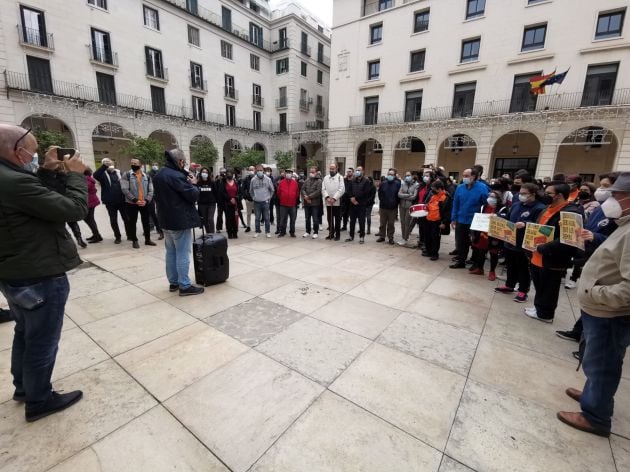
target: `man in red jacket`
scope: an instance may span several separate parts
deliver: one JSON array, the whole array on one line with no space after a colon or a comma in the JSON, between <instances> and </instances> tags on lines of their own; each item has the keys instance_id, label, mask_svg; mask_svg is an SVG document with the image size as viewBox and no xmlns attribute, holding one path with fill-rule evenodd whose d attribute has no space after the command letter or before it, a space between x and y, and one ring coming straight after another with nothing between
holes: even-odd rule
<instances>
[{"instance_id":1,"label":"man in red jacket","mask_svg":"<svg viewBox=\"0 0 630 472\"><path fill-rule=\"evenodd\" d=\"M280 182L278 186L277 195L279 202L279 222L278 229L279 231L278 238L286 236L287 218L290 217L290 236L295 238L295 222L297 214L297 209L296 205L299 197L299 187L297 182L293 177L293 171L288 168L285 172L285 177Z\"/></svg>"}]
</instances>

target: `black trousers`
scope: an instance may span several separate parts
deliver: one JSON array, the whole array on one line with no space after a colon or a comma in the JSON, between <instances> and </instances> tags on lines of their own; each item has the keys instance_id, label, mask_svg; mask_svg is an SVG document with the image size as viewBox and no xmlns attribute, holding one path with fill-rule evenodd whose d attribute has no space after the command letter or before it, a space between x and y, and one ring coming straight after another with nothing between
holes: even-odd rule
<instances>
[{"instance_id":1,"label":"black trousers","mask_svg":"<svg viewBox=\"0 0 630 472\"><path fill-rule=\"evenodd\" d=\"M218 232L222 231L223 227L224 214L226 213L226 208L224 203L223 205L218 203L217 206L217 212L216 229Z\"/></svg>"},{"instance_id":2,"label":"black trousers","mask_svg":"<svg viewBox=\"0 0 630 472\"><path fill-rule=\"evenodd\" d=\"M70 228L74 236L77 241L81 239L82 237L81 231L78 222L68 222L67 224Z\"/></svg>"},{"instance_id":3,"label":"black trousers","mask_svg":"<svg viewBox=\"0 0 630 472\"><path fill-rule=\"evenodd\" d=\"M429 256L434 257L438 257L441 243L441 238L440 221L430 221L426 220L424 233L425 235L425 249Z\"/></svg>"},{"instance_id":4,"label":"black trousers","mask_svg":"<svg viewBox=\"0 0 630 472\"><path fill-rule=\"evenodd\" d=\"M88 226L92 232L92 236L95 237L100 237L100 234L94 216L95 211L95 207L91 208L89 208L87 217L83 220Z\"/></svg>"},{"instance_id":5,"label":"black trousers","mask_svg":"<svg viewBox=\"0 0 630 472\"><path fill-rule=\"evenodd\" d=\"M154 226L156 230L158 233L162 233L158 220L157 216L156 205L154 201L151 201L147 206L149 207L150 225Z\"/></svg>"},{"instance_id":6,"label":"black trousers","mask_svg":"<svg viewBox=\"0 0 630 472\"><path fill-rule=\"evenodd\" d=\"M531 286L531 277L529 265L529 260L525 252L506 248L504 249L504 253L506 260L507 275L506 282L506 287L515 288L518 282L518 291L528 294Z\"/></svg>"},{"instance_id":7,"label":"black trousers","mask_svg":"<svg viewBox=\"0 0 630 472\"><path fill-rule=\"evenodd\" d=\"M118 203L116 204L106 204L106 208L108 212L111 227L114 233L116 239L121 239L121 234L118 222L118 212L121 216L125 227L125 231L127 231L126 224L126 215L124 211L123 203Z\"/></svg>"},{"instance_id":8,"label":"black trousers","mask_svg":"<svg viewBox=\"0 0 630 472\"><path fill-rule=\"evenodd\" d=\"M127 237L132 241L138 241L137 236L137 226L138 214L140 214L145 240L146 241L150 240L150 232L149 223L150 215L149 204L142 207L134 204L125 203L125 212L127 217L126 226Z\"/></svg>"},{"instance_id":9,"label":"black trousers","mask_svg":"<svg viewBox=\"0 0 630 472\"><path fill-rule=\"evenodd\" d=\"M340 238L341 220L341 206L326 206L326 211L328 224L329 238Z\"/></svg>"},{"instance_id":10,"label":"black trousers","mask_svg":"<svg viewBox=\"0 0 630 472\"><path fill-rule=\"evenodd\" d=\"M355 233L356 223L358 219L359 225L359 237L363 239L365 235L366 215L366 211L367 209L365 205L351 205L349 214L350 220L350 227L349 234L350 238L354 239Z\"/></svg>"},{"instance_id":11,"label":"black trousers","mask_svg":"<svg viewBox=\"0 0 630 472\"><path fill-rule=\"evenodd\" d=\"M455 242L458 253L458 262L463 264L468 259L468 255L471 243L470 238L470 224L463 224L458 222L456 226L455 233Z\"/></svg>"},{"instance_id":12,"label":"black trousers","mask_svg":"<svg viewBox=\"0 0 630 472\"><path fill-rule=\"evenodd\" d=\"M209 203L207 204L198 204L198 212L200 216L202 224L203 224L206 232L209 233L214 233L215 229L214 216L216 208L216 203Z\"/></svg>"},{"instance_id":13,"label":"black trousers","mask_svg":"<svg viewBox=\"0 0 630 472\"><path fill-rule=\"evenodd\" d=\"M342 196L341 207L341 214L343 226L341 227L346 228L347 228L348 221L350 216L351 207L353 207L353 206L349 200L345 200Z\"/></svg>"},{"instance_id":14,"label":"black trousers","mask_svg":"<svg viewBox=\"0 0 630 472\"><path fill-rule=\"evenodd\" d=\"M239 210L237 206L230 203L228 203L226 207L225 214L225 220L226 230L229 238L236 238L238 233Z\"/></svg>"},{"instance_id":15,"label":"black trousers","mask_svg":"<svg viewBox=\"0 0 630 472\"><path fill-rule=\"evenodd\" d=\"M531 264L531 274L536 292L534 302L537 311L538 317L546 319L554 319L555 311L557 307L562 278L566 271L558 270L551 270L547 268L541 268Z\"/></svg>"}]
</instances>

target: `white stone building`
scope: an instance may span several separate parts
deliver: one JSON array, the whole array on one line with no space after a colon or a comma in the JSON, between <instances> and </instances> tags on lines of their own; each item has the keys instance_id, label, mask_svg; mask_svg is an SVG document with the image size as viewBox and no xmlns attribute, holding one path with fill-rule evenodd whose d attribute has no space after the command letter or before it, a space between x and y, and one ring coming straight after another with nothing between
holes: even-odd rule
<instances>
[{"instance_id":1,"label":"white stone building","mask_svg":"<svg viewBox=\"0 0 630 472\"><path fill-rule=\"evenodd\" d=\"M584 174L585 178L597 180L597 174L613 170L630 170L630 26L627 17L628 0L335 0L332 44L330 129L327 135L327 160L339 160L344 166L364 165L369 175L378 176L391 166L406 170L437 162L455 175L475 163L483 164L489 177L522 168L529 169L541 178L557 172ZM569 70L563 83L546 87L546 95L530 95L529 77Z\"/></svg>"},{"instance_id":2,"label":"white stone building","mask_svg":"<svg viewBox=\"0 0 630 472\"><path fill-rule=\"evenodd\" d=\"M298 149L288 133L327 126L330 43L330 30L302 8L290 2L271 12L267 0L28 0L0 0L0 122L12 122L28 127L61 131L88 161L114 156L121 168L128 166L128 158L121 150L127 145L129 133L155 137L167 147L177 146L188 152L192 142L200 137L209 138L219 150L218 166L228 164L231 152L253 146L266 152L266 162L272 162L276 150ZM323 159L321 145L304 143L303 158Z\"/></svg>"}]
</instances>

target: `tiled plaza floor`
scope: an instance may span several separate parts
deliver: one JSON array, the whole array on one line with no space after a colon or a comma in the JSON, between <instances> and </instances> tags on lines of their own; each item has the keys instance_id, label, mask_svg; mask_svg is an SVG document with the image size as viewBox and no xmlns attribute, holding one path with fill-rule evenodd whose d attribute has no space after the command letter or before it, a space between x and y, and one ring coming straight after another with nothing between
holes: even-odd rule
<instances>
[{"instance_id":1,"label":"tiled plaza floor","mask_svg":"<svg viewBox=\"0 0 630 472\"><path fill-rule=\"evenodd\" d=\"M207 288L202 296L181 298L168 292L163 245L132 250L130 243L114 246L102 206L96 212L107 241L80 251L87 264L69 274L72 288L54 379L56 390L83 389L85 398L71 409L31 424L24 422L23 408L11 400L10 365L11 324L0 324L0 470L25 472L216 471L289 471L462 472L466 471L625 472L630 470L630 370L626 370L617 397L611 440L580 433L555 420L557 409L576 410L577 404L563 393L567 386L582 388L584 378L571 354L577 345L556 338L553 330L572 326L579 311L572 292L562 291L555 323L551 326L526 318L511 297L493 293L495 282L449 269L446 253L452 249L452 237L445 238L440 262L430 262L413 249L377 244L372 234L366 244L335 242L297 238L257 239L243 232L229 247L231 277L227 283Z\"/></svg>"}]
</instances>

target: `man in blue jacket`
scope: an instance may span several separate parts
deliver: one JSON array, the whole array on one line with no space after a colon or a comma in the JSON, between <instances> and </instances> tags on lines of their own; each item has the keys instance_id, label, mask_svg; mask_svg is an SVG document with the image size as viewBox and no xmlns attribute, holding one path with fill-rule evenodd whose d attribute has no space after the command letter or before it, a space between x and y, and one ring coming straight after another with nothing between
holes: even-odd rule
<instances>
[{"instance_id":1,"label":"man in blue jacket","mask_svg":"<svg viewBox=\"0 0 630 472\"><path fill-rule=\"evenodd\" d=\"M166 161L165 165L155 176L153 180L158 210L158 216L161 228L165 235L166 261L166 271L169 284L169 291L174 292L178 290L180 296L196 295L204 292L204 288L193 285L188 275L193 241L192 228L200 226L200 218L195 206L200 194L196 178L187 172L184 168L186 161L184 153L179 148L165 152Z\"/></svg>"},{"instance_id":2,"label":"man in blue jacket","mask_svg":"<svg viewBox=\"0 0 630 472\"><path fill-rule=\"evenodd\" d=\"M390 167L385 181L381 182L378 190L380 225L379 232L380 236L376 242L384 242L386 234L390 245L394 244L395 223L399 200L398 194L401 187L401 182L396 179L396 170Z\"/></svg>"},{"instance_id":3,"label":"man in blue jacket","mask_svg":"<svg viewBox=\"0 0 630 472\"><path fill-rule=\"evenodd\" d=\"M480 212L481 207L486 201L488 194L488 187L483 183L478 181L479 176L477 170L473 169L466 169L463 173L463 177L462 184L457 187L453 202L451 224L455 231L456 246L458 253L453 263L449 267L452 269L466 268L465 261L467 260L470 247L470 228L475 213Z\"/></svg>"}]
</instances>

